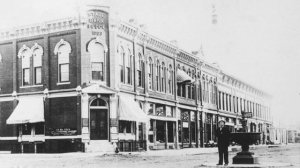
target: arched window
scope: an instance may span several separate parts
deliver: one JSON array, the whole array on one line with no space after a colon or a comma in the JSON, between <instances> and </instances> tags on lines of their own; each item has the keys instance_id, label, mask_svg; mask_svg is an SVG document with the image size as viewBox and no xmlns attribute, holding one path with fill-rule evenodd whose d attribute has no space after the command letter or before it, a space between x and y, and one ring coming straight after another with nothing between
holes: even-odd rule
<instances>
[{"instance_id":1,"label":"arched window","mask_svg":"<svg viewBox=\"0 0 300 168\"><path fill-rule=\"evenodd\" d=\"M70 44L62 39L61 39L59 43L57 43L55 48L54 53L58 55L58 82L69 82L69 70L70 58L69 60L70 55L69 55L71 52L71 48Z\"/></svg>"},{"instance_id":2,"label":"arched window","mask_svg":"<svg viewBox=\"0 0 300 168\"><path fill-rule=\"evenodd\" d=\"M153 88L153 63L151 58L149 58L148 69L148 85L150 86L148 86L151 91Z\"/></svg>"},{"instance_id":3,"label":"arched window","mask_svg":"<svg viewBox=\"0 0 300 168\"><path fill-rule=\"evenodd\" d=\"M31 82L30 67L30 58L32 54L31 50L27 46L23 45L23 47L19 50L18 57L22 59L22 85L24 86L29 85L31 84L30 80Z\"/></svg>"},{"instance_id":4,"label":"arched window","mask_svg":"<svg viewBox=\"0 0 300 168\"><path fill-rule=\"evenodd\" d=\"M166 63L162 62L161 69L161 92L165 92L166 91L165 86L166 88L166 81L165 83L166 75L166 69L165 64Z\"/></svg>"},{"instance_id":5,"label":"arched window","mask_svg":"<svg viewBox=\"0 0 300 168\"><path fill-rule=\"evenodd\" d=\"M202 101L206 102L206 80L204 74L202 77Z\"/></svg>"},{"instance_id":6,"label":"arched window","mask_svg":"<svg viewBox=\"0 0 300 168\"><path fill-rule=\"evenodd\" d=\"M104 81L104 70L105 60L106 46L96 40L93 40L89 43L88 50L90 54L91 70L91 72L92 80L97 81Z\"/></svg>"},{"instance_id":7,"label":"arched window","mask_svg":"<svg viewBox=\"0 0 300 168\"><path fill-rule=\"evenodd\" d=\"M169 65L169 69L168 82L169 93L172 94L173 94L173 72L172 65Z\"/></svg>"},{"instance_id":8,"label":"arched window","mask_svg":"<svg viewBox=\"0 0 300 168\"><path fill-rule=\"evenodd\" d=\"M137 83L139 87L144 87L144 63L143 58L141 53L138 53L138 57L139 61L138 59L137 72L137 77L138 81Z\"/></svg>"},{"instance_id":9,"label":"arched window","mask_svg":"<svg viewBox=\"0 0 300 168\"><path fill-rule=\"evenodd\" d=\"M132 55L130 50L129 49L126 55L125 60L126 66L125 64L126 68L126 74L127 84L131 84L131 72L132 62L131 64L132 60Z\"/></svg>"},{"instance_id":10,"label":"arched window","mask_svg":"<svg viewBox=\"0 0 300 168\"><path fill-rule=\"evenodd\" d=\"M160 64L158 60L157 59L156 70L156 91L160 91Z\"/></svg>"},{"instance_id":11,"label":"arched window","mask_svg":"<svg viewBox=\"0 0 300 168\"><path fill-rule=\"evenodd\" d=\"M43 50L41 46L39 46L36 42L35 44L32 48L33 62L34 80L34 84L41 84L42 82L42 62Z\"/></svg>"},{"instance_id":12,"label":"arched window","mask_svg":"<svg viewBox=\"0 0 300 168\"><path fill-rule=\"evenodd\" d=\"M107 107L107 102L105 100L98 98L99 99L94 99L90 104L91 107L100 106Z\"/></svg>"},{"instance_id":13,"label":"arched window","mask_svg":"<svg viewBox=\"0 0 300 168\"><path fill-rule=\"evenodd\" d=\"M125 62L126 54L123 47L120 47L119 53L120 55L120 60L119 64L120 70L120 79L121 83L125 83L125 68L124 66Z\"/></svg>"}]
</instances>

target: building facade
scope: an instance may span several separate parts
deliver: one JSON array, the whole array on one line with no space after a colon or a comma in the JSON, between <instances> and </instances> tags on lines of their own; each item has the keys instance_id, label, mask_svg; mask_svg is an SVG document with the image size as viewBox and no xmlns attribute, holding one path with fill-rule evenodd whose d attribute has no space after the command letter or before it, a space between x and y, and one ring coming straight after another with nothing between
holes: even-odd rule
<instances>
[{"instance_id":1,"label":"building facade","mask_svg":"<svg viewBox=\"0 0 300 168\"><path fill-rule=\"evenodd\" d=\"M153 149L176 149L192 147L206 147L216 144L215 130L220 119L226 120L232 131L239 131L242 112L251 112L254 117L249 120L248 130L254 132L262 132L261 144L270 138L270 128L272 124L269 102L270 96L264 92L222 71L218 66L206 62L196 54L191 54L181 49L174 43L167 43L147 33L142 26L138 25L131 21L127 23L112 18L108 6L86 5L80 12L80 17L69 18L0 32L0 150L5 150L13 152L63 152L82 151L87 152L108 151L113 152L117 147L122 151L133 151Z\"/></svg>"}]
</instances>

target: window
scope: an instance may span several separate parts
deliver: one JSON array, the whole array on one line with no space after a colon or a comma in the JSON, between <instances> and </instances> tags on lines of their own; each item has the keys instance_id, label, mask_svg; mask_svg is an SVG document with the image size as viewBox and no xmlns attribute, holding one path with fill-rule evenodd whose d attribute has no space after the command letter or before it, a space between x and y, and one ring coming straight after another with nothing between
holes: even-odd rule
<instances>
[{"instance_id":1,"label":"window","mask_svg":"<svg viewBox=\"0 0 300 168\"><path fill-rule=\"evenodd\" d=\"M119 133L134 133L134 129L133 128L134 122L130 121L126 121L120 120L119 123Z\"/></svg>"},{"instance_id":2,"label":"window","mask_svg":"<svg viewBox=\"0 0 300 168\"><path fill-rule=\"evenodd\" d=\"M151 58L149 58L148 71L148 85L150 86L148 86L151 91L153 88L153 63Z\"/></svg>"},{"instance_id":3,"label":"window","mask_svg":"<svg viewBox=\"0 0 300 168\"><path fill-rule=\"evenodd\" d=\"M119 63L120 71L120 79L121 83L125 83L125 66L124 68L125 61L125 57L126 55L123 47L121 47L120 52L120 65Z\"/></svg>"},{"instance_id":4,"label":"window","mask_svg":"<svg viewBox=\"0 0 300 168\"><path fill-rule=\"evenodd\" d=\"M128 54L127 52L125 59L127 60L125 60L126 64L126 78L127 84L131 84L131 66L132 62L131 64L132 60L131 62L132 58L132 55L130 50L128 50Z\"/></svg>"},{"instance_id":5,"label":"window","mask_svg":"<svg viewBox=\"0 0 300 168\"><path fill-rule=\"evenodd\" d=\"M104 65L105 59L106 47L105 47L100 43L94 40L93 40L89 43L88 50L90 54L91 64L91 72L92 80L104 81Z\"/></svg>"},{"instance_id":6,"label":"window","mask_svg":"<svg viewBox=\"0 0 300 168\"><path fill-rule=\"evenodd\" d=\"M69 57L70 57L69 55L71 52L71 48L70 44L62 39L61 39L59 43L56 45L54 53L58 55L58 82L68 82L69 80L69 66L70 62Z\"/></svg>"},{"instance_id":7,"label":"window","mask_svg":"<svg viewBox=\"0 0 300 168\"><path fill-rule=\"evenodd\" d=\"M23 45L23 47L19 50L18 57L22 59L21 64L22 62L22 85L24 86L29 85L31 84L30 79L31 79L30 74L30 67L31 63L30 59L31 55L31 51L27 46Z\"/></svg>"},{"instance_id":8,"label":"window","mask_svg":"<svg viewBox=\"0 0 300 168\"><path fill-rule=\"evenodd\" d=\"M42 73L42 59L43 51L41 47L36 44L35 45L32 50L33 52L33 62L34 78L34 84L41 84L42 82L42 77L41 79Z\"/></svg>"},{"instance_id":9,"label":"window","mask_svg":"<svg viewBox=\"0 0 300 168\"><path fill-rule=\"evenodd\" d=\"M158 60L157 59L156 70L156 91L160 91L160 64Z\"/></svg>"},{"instance_id":10,"label":"window","mask_svg":"<svg viewBox=\"0 0 300 168\"><path fill-rule=\"evenodd\" d=\"M168 85L169 93L172 94L173 94L173 72L172 67L170 64L169 69L168 81Z\"/></svg>"},{"instance_id":11,"label":"window","mask_svg":"<svg viewBox=\"0 0 300 168\"><path fill-rule=\"evenodd\" d=\"M137 81L138 79L137 83L139 87L144 87L144 65L143 58L141 53L138 54L139 61L138 59L137 72Z\"/></svg>"},{"instance_id":12,"label":"window","mask_svg":"<svg viewBox=\"0 0 300 168\"><path fill-rule=\"evenodd\" d=\"M162 63L161 70L161 90L162 92L166 92L166 81L165 83L166 77L166 68L164 63Z\"/></svg>"}]
</instances>

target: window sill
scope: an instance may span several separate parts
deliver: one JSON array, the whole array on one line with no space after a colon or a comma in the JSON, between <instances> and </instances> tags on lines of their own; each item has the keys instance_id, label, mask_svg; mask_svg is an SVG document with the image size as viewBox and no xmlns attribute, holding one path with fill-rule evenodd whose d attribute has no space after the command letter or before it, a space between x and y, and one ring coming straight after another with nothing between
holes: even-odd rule
<instances>
[{"instance_id":1,"label":"window sill","mask_svg":"<svg viewBox=\"0 0 300 168\"><path fill-rule=\"evenodd\" d=\"M61 82L57 83L57 85L67 85L71 83L69 82Z\"/></svg>"},{"instance_id":2,"label":"window sill","mask_svg":"<svg viewBox=\"0 0 300 168\"><path fill-rule=\"evenodd\" d=\"M19 88L30 88L39 87L43 87L43 85L27 85L29 86L25 85L27 86L22 86Z\"/></svg>"}]
</instances>

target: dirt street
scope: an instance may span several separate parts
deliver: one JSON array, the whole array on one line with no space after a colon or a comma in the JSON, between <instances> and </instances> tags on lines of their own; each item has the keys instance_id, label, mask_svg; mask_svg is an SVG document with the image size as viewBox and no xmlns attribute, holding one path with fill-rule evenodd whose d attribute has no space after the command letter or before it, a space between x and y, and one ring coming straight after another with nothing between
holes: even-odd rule
<instances>
[{"instance_id":1,"label":"dirt street","mask_svg":"<svg viewBox=\"0 0 300 168\"><path fill-rule=\"evenodd\" d=\"M51 154L0 154L0 167L3 168L9 167L16 168L35 168L66 167L79 168L84 167L89 168L100 167L119 168L123 167L138 168L144 167L159 168L163 168L167 167L171 168L180 167L198 167L202 164L209 163L217 163L218 159L217 153L192 153L180 154L180 151L176 150L172 155L160 156L155 155L152 151L151 154L147 153L141 153L110 155L103 155L84 153ZM266 146L262 147L258 147L252 151L258 156L260 157L259 162L278 162L291 163L295 168L300 166L300 144L297 145L285 145L278 147L267 148ZM230 152L229 158L231 163L231 161L236 152ZM199 151L202 149L194 149Z\"/></svg>"}]
</instances>

